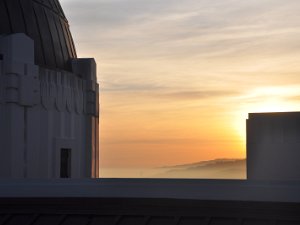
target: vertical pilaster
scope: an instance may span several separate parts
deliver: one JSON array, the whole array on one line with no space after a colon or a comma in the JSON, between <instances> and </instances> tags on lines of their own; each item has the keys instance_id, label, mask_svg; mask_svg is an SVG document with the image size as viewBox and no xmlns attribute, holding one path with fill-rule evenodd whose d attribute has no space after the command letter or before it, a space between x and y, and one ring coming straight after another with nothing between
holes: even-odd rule
<instances>
[{"instance_id":1,"label":"vertical pilaster","mask_svg":"<svg viewBox=\"0 0 300 225\"><path fill-rule=\"evenodd\" d=\"M0 41L1 67L1 112L2 122L0 130L1 143L5 146L0 149L1 153L0 164L5 165L5 168L1 168L1 177L25 178L28 177L29 167L32 164L29 162L31 147L29 140L32 133L28 129L28 109L39 103L39 95L38 67L34 65L34 48L33 41L24 34L13 34L5 36L1 36Z\"/></svg>"},{"instance_id":2,"label":"vertical pilaster","mask_svg":"<svg viewBox=\"0 0 300 225\"><path fill-rule=\"evenodd\" d=\"M99 145L98 141L99 137L99 86L97 82L96 63L94 59L90 58L86 58L84 59L76 59L72 60L72 65L73 73L77 74L82 77L83 80L85 80L85 92L86 94L85 99L85 103L86 125L85 129L86 151L86 176L95 178L99 176Z\"/></svg>"}]
</instances>

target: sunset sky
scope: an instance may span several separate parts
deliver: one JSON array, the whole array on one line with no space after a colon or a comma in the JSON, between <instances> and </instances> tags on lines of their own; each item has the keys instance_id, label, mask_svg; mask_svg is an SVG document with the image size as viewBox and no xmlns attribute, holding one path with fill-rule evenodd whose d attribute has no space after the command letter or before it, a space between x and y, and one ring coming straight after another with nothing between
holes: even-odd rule
<instances>
[{"instance_id":1,"label":"sunset sky","mask_svg":"<svg viewBox=\"0 0 300 225\"><path fill-rule=\"evenodd\" d=\"M300 110L300 0L183 0L60 0L69 21L79 57L95 57L98 67L98 79L100 84L101 126L100 136L101 168L125 168L156 167L194 162L219 158L245 158L245 121L249 112L281 111Z\"/></svg>"}]
</instances>

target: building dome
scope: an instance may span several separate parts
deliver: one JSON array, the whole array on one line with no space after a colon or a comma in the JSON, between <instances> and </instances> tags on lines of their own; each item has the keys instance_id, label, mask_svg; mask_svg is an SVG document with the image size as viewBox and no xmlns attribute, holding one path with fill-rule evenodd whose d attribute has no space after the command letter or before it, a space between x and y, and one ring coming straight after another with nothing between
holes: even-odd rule
<instances>
[{"instance_id":1,"label":"building dome","mask_svg":"<svg viewBox=\"0 0 300 225\"><path fill-rule=\"evenodd\" d=\"M52 69L71 70L70 59L76 58L76 52L72 37L69 29L69 25L58 0L0 0L0 36L2 35L16 33L24 33L34 40L35 50L35 63L40 66Z\"/></svg>"}]
</instances>

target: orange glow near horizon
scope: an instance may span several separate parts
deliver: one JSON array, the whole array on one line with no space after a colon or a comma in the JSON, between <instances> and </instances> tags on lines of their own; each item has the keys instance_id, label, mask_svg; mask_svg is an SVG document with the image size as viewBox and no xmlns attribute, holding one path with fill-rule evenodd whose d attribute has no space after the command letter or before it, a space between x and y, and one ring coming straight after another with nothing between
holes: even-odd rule
<instances>
[{"instance_id":1,"label":"orange glow near horizon","mask_svg":"<svg viewBox=\"0 0 300 225\"><path fill-rule=\"evenodd\" d=\"M296 92L298 87L280 91L273 88L274 95L269 87L264 89L256 90L242 97L232 98L231 109L225 106L229 103L223 102L220 98L214 105L208 100L204 102L197 100L188 101L177 100L174 102L168 102L164 99L151 96L134 96L133 92L127 96L122 93L113 93L102 96L102 103L108 106L115 105L107 108L112 108L119 109L114 112L104 109L102 110L101 121L102 132L101 133L102 149L106 150L102 155L102 165L106 168L115 163L115 167L157 167L169 165L174 165L221 158L245 158L246 152L246 121L248 113L263 112L291 111L300 109L297 103L293 101L285 101L284 99ZM115 101L110 102L111 99L116 99L123 104L117 105ZM113 150L115 155L106 154ZM284 98L281 99L276 96L277 94ZM249 101L245 99L256 99ZM126 110L122 109L126 106Z\"/></svg>"},{"instance_id":2,"label":"orange glow near horizon","mask_svg":"<svg viewBox=\"0 0 300 225\"><path fill-rule=\"evenodd\" d=\"M151 167L155 167L178 164L217 158L245 158L245 144L238 134L235 134L230 125L231 121L227 121L227 115L221 115L217 112L212 113L209 109L197 108L187 111L184 106L157 104L147 102L139 102L139 96L135 100L137 105L130 108L127 105L127 112L118 113L112 114L111 112L105 113L105 109L103 109L102 120L102 131L106 129L106 133L102 132L102 148L107 150L114 149L115 155L108 155L102 154L104 168L108 166L119 157L117 164L120 167L142 166ZM122 100L126 105L126 99ZM133 101L128 97L128 101ZM156 100L158 104L161 101ZM141 160L143 155L145 159ZM127 153L124 156L123 152ZM147 105L151 106L149 109Z\"/></svg>"}]
</instances>

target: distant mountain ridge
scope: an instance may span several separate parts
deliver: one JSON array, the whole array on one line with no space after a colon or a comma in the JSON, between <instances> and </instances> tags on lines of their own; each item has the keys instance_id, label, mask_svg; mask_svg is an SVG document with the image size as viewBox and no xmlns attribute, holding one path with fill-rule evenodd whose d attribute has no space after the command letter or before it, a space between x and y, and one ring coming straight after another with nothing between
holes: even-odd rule
<instances>
[{"instance_id":1,"label":"distant mountain ridge","mask_svg":"<svg viewBox=\"0 0 300 225\"><path fill-rule=\"evenodd\" d=\"M182 164L171 166L167 166L161 168L186 168L202 166L213 165L221 163L235 163L244 161L245 163L245 159L232 159L223 158L219 159L216 159L204 161L197 162L193 163L186 164Z\"/></svg>"},{"instance_id":2,"label":"distant mountain ridge","mask_svg":"<svg viewBox=\"0 0 300 225\"><path fill-rule=\"evenodd\" d=\"M156 177L163 178L193 178L202 179L200 178L207 179L246 179L246 159L213 159L215 160L202 161L194 163L163 167L161 169L164 171L156 175Z\"/></svg>"}]
</instances>

